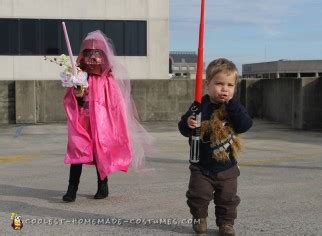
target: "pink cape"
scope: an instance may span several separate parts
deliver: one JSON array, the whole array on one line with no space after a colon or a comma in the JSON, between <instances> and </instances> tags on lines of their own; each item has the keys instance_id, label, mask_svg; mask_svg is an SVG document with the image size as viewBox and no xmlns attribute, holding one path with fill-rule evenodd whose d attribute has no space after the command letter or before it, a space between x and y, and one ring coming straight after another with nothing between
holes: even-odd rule
<instances>
[{"instance_id":1,"label":"pink cape","mask_svg":"<svg viewBox=\"0 0 322 236\"><path fill-rule=\"evenodd\" d=\"M74 92L74 88L68 89L64 98L64 105L67 116L68 134L68 140L66 157L64 162L67 164L95 164L102 180L111 173L115 171L127 171L132 159L132 153L130 140L128 131L125 105L123 97L117 82L109 72L107 75L100 76L90 75L88 80L89 84L88 90L89 110L89 116L84 116L84 109L79 107Z\"/></svg>"}]
</instances>

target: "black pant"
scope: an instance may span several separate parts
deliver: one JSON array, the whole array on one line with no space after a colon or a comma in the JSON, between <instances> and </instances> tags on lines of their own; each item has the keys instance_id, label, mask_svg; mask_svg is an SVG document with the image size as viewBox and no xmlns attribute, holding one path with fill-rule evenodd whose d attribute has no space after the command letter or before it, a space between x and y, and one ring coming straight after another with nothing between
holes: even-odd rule
<instances>
[{"instance_id":1,"label":"black pant","mask_svg":"<svg viewBox=\"0 0 322 236\"><path fill-rule=\"evenodd\" d=\"M69 184L71 185L78 186L79 184L80 178L82 171L82 164L71 164L70 167Z\"/></svg>"},{"instance_id":2,"label":"black pant","mask_svg":"<svg viewBox=\"0 0 322 236\"><path fill-rule=\"evenodd\" d=\"M82 165L84 164L71 164L70 169L69 184L76 186L78 186L80 181L80 177L82 172ZM98 171L96 167L98 182L98 183L103 182L106 178L104 180L100 180L99 172Z\"/></svg>"},{"instance_id":3,"label":"black pant","mask_svg":"<svg viewBox=\"0 0 322 236\"><path fill-rule=\"evenodd\" d=\"M187 203L190 208L190 211L194 218L206 218L208 215L208 206L211 200L214 199L215 207L216 222L217 226L224 224L234 224L234 221L237 217L237 207L240 202L240 198L236 195L237 193L237 178L240 174L238 166L236 165L229 169L224 171L220 172L213 176L208 176L204 175L198 167L193 165L190 165L191 176L190 177L189 188L186 194L187 198L188 198Z\"/></svg>"}]
</instances>

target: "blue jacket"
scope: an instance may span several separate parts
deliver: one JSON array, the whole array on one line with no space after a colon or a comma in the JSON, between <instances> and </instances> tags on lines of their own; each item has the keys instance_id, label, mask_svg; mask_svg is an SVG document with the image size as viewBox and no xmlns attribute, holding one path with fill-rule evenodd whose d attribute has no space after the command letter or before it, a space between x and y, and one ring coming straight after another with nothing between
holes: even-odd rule
<instances>
[{"instance_id":1,"label":"blue jacket","mask_svg":"<svg viewBox=\"0 0 322 236\"><path fill-rule=\"evenodd\" d=\"M201 141L200 146L200 159L199 163L192 165L197 165L201 169L204 174L208 175L212 175L230 168L237 164L236 158L235 158L230 151L229 160L222 162L215 160L212 156L212 150L210 146L210 142L204 139L205 143ZM243 133L247 131L251 127L253 123L251 118L246 110L239 101L233 98L228 103L226 106L226 109L228 113L228 121L234 130L236 134ZM216 104L210 101L209 95L205 95L202 99L201 106L201 121L209 120L214 111L222 105L220 103ZM178 127L181 134L186 137L189 137L189 145L191 140L191 134L192 130L188 127L187 120L192 113L191 108L192 104L189 109L181 118L178 124Z\"/></svg>"}]
</instances>

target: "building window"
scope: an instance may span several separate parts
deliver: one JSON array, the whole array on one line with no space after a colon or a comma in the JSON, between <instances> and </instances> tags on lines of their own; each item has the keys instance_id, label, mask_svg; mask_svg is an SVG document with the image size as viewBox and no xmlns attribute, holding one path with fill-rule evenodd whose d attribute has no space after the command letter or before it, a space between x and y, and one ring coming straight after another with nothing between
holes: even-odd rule
<instances>
[{"instance_id":1,"label":"building window","mask_svg":"<svg viewBox=\"0 0 322 236\"><path fill-rule=\"evenodd\" d=\"M316 75L316 73L312 72L307 72L305 73L300 73L300 77L315 77Z\"/></svg>"},{"instance_id":2,"label":"building window","mask_svg":"<svg viewBox=\"0 0 322 236\"><path fill-rule=\"evenodd\" d=\"M280 73L280 78L297 78L297 75L299 74L295 73Z\"/></svg>"},{"instance_id":3,"label":"building window","mask_svg":"<svg viewBox=\"0 0 322 236\"><path fill-rule=\"evenodd\" d=\"M60 31L61 25L57 20L41 20L40 23L40 43L41 41L40 50L40 54L49 55L55 55L62 54L62 51L61 42L63 42L61 39L61 29Z\"/></svg>"},{"instance_id":4,"label":"building window","mask_svg":"<svg viewBox=\"0 0 322 236\"><path fill-rule=\"evenodd\" d=\"M61 25L62 20L52 19L0 19L0 32L2 32L0 39L0 55L59 55L63 53L67 54L67 51ZM147 56L147 25L146 21L92 20L64 20L67 28L74 56L78 54L82 40L89 32L96 30L100 30L105 33L108 37L112 39L116 54L122 56Z\"/></svg>"},{"instance_id":5,"label":"building window","mask_svg":"<svg viewBox=\"0 0 322 236\"><path fill-rule=\"evenodd\" d=\"M265 77L265 79L269 78L269 74L266 73L262 75L264 79Z\"/></svg>"},{"instance_id":6,"label":"building window","mask_svg":"<svg viewBox=\"0 0 322 236\"><path fill-rule=\"evenodd\" d=\"M187 69L187 67L186 66L182 66L181 69L181 70L186 71Z\"/></svg>"},{"instance_id":7,"label":"building window","mask_svg":"<svg viewBox=\"0 0 322 236\"><path fill-rule=\"evenodd\" d=\"M24 20L19 22L19 31L17 35L18 35L19 39L19 54L22 55L39 55L40 53L39 35L40 36L39 20L30 19L26 19Z\"/></svg>"},{"instance_id":8,"label":"building window","mask_svg":"<svg viewBox=\"0 0 322 236\"><path fill-rule=\"evenodd\" d=\"M146 37L141 37L141 35L146 35L146 24L138 24L138 22L134 21L128 21L125 25L124 31L125 37L125 45L124 49L125 51L125 55L141 56L146 55Z\"/></svg>"},{"instance_id":9,"label":"building window","mask_svg":"<svg viewBox=\"0 0 322 236\"><path fill-rule=\"evenodd\" d=\"M19 50L18 37L18 23L16 20L10 19L1 19L0 22L0 30L1 34L0 41L0 55L15 55L17 54Z\"/></svg>"},{"instance_id":10,"label":"building window","mask_svg":"<svg viewBox=\"0 0 322 236\"><path fill-rule=\"evenodd\" d=\"M183 73L183 77L186 78L190 78L190 73Z\"/></svg>"},{"instance_id":11,"label":"building window","mask_svg":"<svg viewBox=\"0 0 322 236\"><path fill-rule=\"evenodd\" d=\"M113 39L114 45L117 55L125 55L124 46L125 37L124 36L124 25L123 21L109 21L105 22L105 29L106 35L112 39Z\"/></svg>"},{"instance_id":12,"label":"building window","mask_svg":"<svg viewBox=\"0 0 322 236\"><path fill-rule=\"evenodd\" d=\"M195 71L195 67L194 66L190 66L189 69L191 71Z\"/></svg>"}]
</instances>

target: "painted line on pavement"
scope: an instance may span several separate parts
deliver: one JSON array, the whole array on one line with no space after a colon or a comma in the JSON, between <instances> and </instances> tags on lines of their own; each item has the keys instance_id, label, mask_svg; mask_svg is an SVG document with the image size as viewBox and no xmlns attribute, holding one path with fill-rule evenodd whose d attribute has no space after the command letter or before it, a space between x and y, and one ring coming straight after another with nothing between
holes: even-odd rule
<instances>
[{"instance_id":1,"label":"painted line on pavement","mask_svg":"<svg viewBox=\"0 0 322 236\"><path fill-rule=\"evenodd\" d=\"M34 159L34 157L25 155L11 155L9 156L0 156L0 163L10 163L20 161L22 161Z\"/></svg>"}]
</instances>

